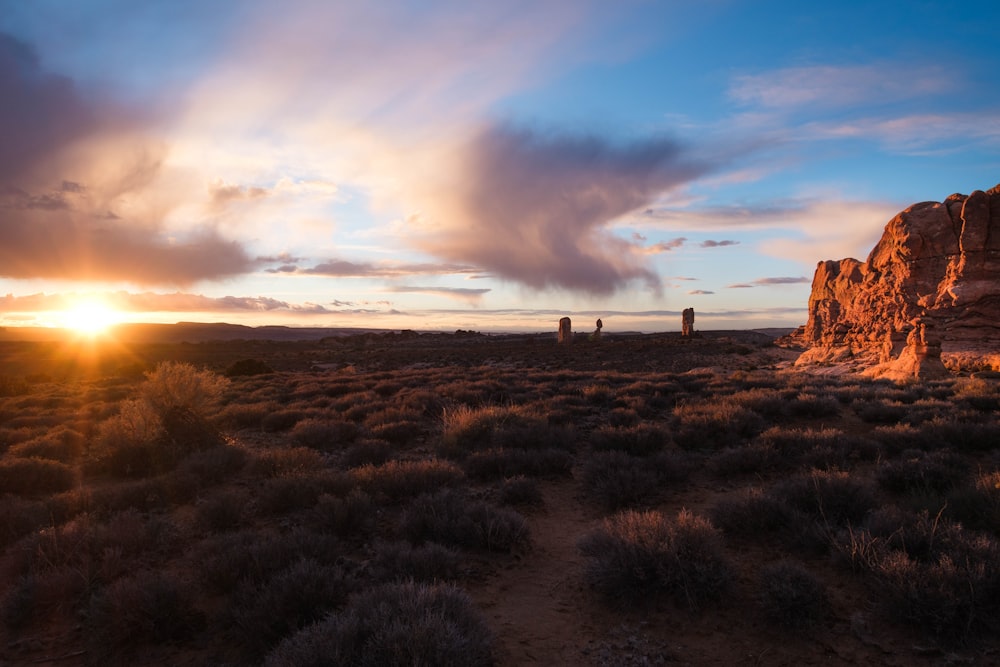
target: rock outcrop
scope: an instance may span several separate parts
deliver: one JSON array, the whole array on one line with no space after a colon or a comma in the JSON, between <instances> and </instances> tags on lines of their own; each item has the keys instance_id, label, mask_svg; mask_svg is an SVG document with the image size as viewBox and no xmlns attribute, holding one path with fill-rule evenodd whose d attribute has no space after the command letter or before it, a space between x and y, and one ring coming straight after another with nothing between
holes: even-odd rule
<instances>
[{"instance_id":1,"label":"rock outcrop","mask_svg":"<svg viewBox=\"0 0 1000 667\"><path fill-rule=\"evenodd\" d=\"M795 342L806 347L797 364L854 360L873 367L870 374L900 377L917 375L924 377L946 373L945 367L1000 367L1000 184L990 190L949 196L944 202L925 202L911 206L893 218L864 263L854 259L820 262L814 276L807 324L793 335Z\"/></svg>"}]
</instances>

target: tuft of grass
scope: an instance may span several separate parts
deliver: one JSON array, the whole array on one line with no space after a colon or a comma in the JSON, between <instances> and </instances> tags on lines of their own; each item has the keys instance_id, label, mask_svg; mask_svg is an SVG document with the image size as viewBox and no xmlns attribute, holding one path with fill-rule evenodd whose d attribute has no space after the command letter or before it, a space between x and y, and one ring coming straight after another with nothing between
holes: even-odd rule
<instances>
[{"instance_id":1,"label":"tuft of grass","mask_svg":"<svg viewBox=\"0 0 1000 667\"><path fill-rule=\"evenodd\" d=\"M321 667L327 665L353 665L359 667L380 667L384 665L433 665L443 667L488 666L494 664L493 637L478 609L466 593L453 585L406 582L385 584L353 596L346 608L286 639L265 658L264 667Z\"/></svg>"},{"instance_id":2,"label":"tuft of grass","mask_svg":"<svg viewBox=\"0 0 1000 667\"><path fill-rule=\"evenodd\" d=\"M673 521L654 511L639 512L628 510L605 520L600 528L581 539L578 546L587 561L586 578L590 586L612 602L623 605L631 605L650 602L665 596L694 609L708 601L721 597L733 580L733 571L725 555L721 536L708 520L683 509Z\"/></svg>"}]
</instances>

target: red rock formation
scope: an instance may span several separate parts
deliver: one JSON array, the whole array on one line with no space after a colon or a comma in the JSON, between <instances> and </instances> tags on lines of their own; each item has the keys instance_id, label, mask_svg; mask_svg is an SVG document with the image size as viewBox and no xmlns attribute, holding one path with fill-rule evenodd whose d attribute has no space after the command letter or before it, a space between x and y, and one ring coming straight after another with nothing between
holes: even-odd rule
<instances>
[{"instance_id":1,"label":"red rock formation","mask_svg":"<svg viewBox=\"0 0 1000 667\"><path fill-rule=\"evenodd\" d=\"M894 217L864 263L854 259L820 262L813 279L808 322L795 336L798 343L808 347L798 363L853 359L881 365L893 375L907 374L932 375L943 371L938 356L953 365L1000 365L1000 184L988 191L976 191L969 195L953 194L942 203L928 202L913 205Z\"/></svg>"}]
</instances>

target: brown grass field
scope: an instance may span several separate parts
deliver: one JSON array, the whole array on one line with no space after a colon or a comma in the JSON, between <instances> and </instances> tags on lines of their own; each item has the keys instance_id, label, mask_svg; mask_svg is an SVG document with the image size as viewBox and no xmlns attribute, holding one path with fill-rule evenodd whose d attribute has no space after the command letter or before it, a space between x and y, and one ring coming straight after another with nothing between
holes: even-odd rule
<instances>
[{"instance_id":1,"label":"brown grass field","mask_svg":"<svg viewBox=\"0 0 1000 667\"><path fill-rule=\"evenodd\" d=\"M690 341L673 334L612 336L561 346L549 335L406 334L338 336L308 341L238 340L200 343L0 342L0 665L855 665L999 664L1000 652L1000 387L988 374L907 385L789 369L793 354L754 332L706 332Z\"/></svg>"}]
</instances>

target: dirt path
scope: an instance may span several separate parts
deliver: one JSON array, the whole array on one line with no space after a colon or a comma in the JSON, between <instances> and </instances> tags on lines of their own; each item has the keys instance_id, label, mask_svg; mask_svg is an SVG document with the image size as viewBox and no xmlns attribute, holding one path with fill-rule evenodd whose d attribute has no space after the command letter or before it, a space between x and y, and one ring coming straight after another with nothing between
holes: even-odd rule
<instances>
[{"instance_id":1,"label":"dirt path","mask_svg":"<svg viewBox=\"0 0 1000 667\"><path fill-rule=\"evenodd\" d=\"M577 540L594 526L596 521L587 517L581 503L573 496L577 486L572 480L543 484L544 509L529 518L533 547L521 562L498 572L480 587L470 591L484 612L497 638L498 665L558 665L581 664L582 650L588 639L598 633L589 610L592 604L583 587L582 572L583 560L576 548Z\"/></svg>"}]
</instances>

